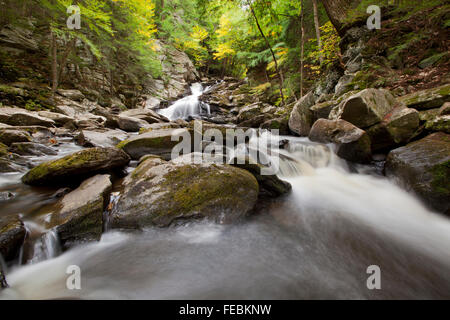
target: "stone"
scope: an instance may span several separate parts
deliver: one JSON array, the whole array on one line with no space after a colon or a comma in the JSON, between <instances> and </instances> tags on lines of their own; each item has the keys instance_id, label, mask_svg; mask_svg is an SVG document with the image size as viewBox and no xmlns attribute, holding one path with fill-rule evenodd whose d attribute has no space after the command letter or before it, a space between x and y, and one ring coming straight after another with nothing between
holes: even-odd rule
<instances>
[{"instance_id":1,"label":"stone","mask_svg":"<svg viewBox=\"0 0 450 320\"><path fill-rule=\"evenodd\" d=\"M116 228L144 228L150 226L166 227L178 221L182 221L203 218L220 223L232 223L247 215L255 206L259 193L258 183L252 174L244 170L227 165L210 163L195 164L184 161L171 161L160 165L146 164L150 159L140 164L124 183L125 187L111 220L112 226Z\"/></svg>"},{"instance_id":2,"label":"stone","mask_svg":"<svg viewBox=\"0 0 450 320\"><path fill-rule=\"evenodd\" d=\"M136 118L123 116L117 116L117 121L119 128L127 132L138 132L142 129L148 127L149 123L147 121Z\"/></svg>"},{"instance_id":3,"label":"stone","mask_svg":"<svg viewBox=\"0 0 450 320\"><path fill-rule=\"evenodd\" d=\"M148 154L159 155L168 161L171 157L172 149L181 142L180 136L188 135L192 138L188 129L162 129L160 130L155 130L133 137L118 144L117 147L124 151L134 160L138 160L143 156Z\"/></svg>"},{"instance_id":4,"label":"stone","mask_svg":"<svg viewBox=\"0 0 450 320\"><path fill-rule=\"evenodd\" d=\"M391 178L395 179L408 189L413 191L431 208L440 212L450 215L450 135L445 133L434 133L424 138L394 150L389 153L385 168L386 175Z\"/></svg>"},{"instance_id":5,"label":"stone","mask_svg":"<svg viewBox=\"0 0 450 320\"><path fill-rule=\"evenodd\" d=\"M13 143L20 142L31 142L32 138L30 134L27 132L23 130L1 130L0 128L0 143L2 143L8 146L9 146Z\"/></svg>"},{"instance_id":6,"label":"stone","mask_svg":"<svg viewBox=\"0 0 450 320\"><path fill-rule=\"evenodd\" d=\"M384 89L376 89L370 88L359 92L342 101L333 111L330 115L330 119L333 120L341 119L347 121L360 128L364 129L381 122L387 114L391 112L396 106L400 105L389 91Z\"/></svg>"},{"instance_id":7,"label":"stone","mask_svg":"<svg viewBox=\"0 0 450 320\"><path fill-rule=\"evenodd\" d=\"M130 158L126 153L119 149L113 148L92 148L85 149L57 160L45 162L32 169L22 177L22 182L29 185L68 185L99 173L108 172L123 168L130 162Z\"/></svg>"},{"instance_id":8,"label":"stone","mask_svg":"<svg viewBox=\"0 0 450 320\"><path fill-rule=\"evenodd\" d=\"M77 90L68 90L58 89L57 92L60 95L68 99L76 101L81 102L85 99L85 97L81 91Z\"/></svg>"},{"instance_id":9,"label":"stone","mask_svg":"<svg viewBox=\"0 0 450 320\"><path fill-rule=\"evenodd\" d=\"M423 110L441 107L445 102L450 102L450 84L446 84L439 87L418 91L401 97L397 99L408 107L416 109L420 111Z\"/></svg>"},{"instance_id":10,"label":"stone","mask_svg":"<svg viewBox=\"0 0 450 320\"><path fill-rule=\"evenodd\" d=\"M10 125L15 126L35 126L52 127L56 124L53 120L42 117L35 113L27 111L23 109L15 108L3 107L5 108L0 108L0 122Z\"/></svg>"},{"instance_id":11,"label":"stone","mask_svg":"<svg viewBox=\"0 0 450 320\"><path fill-rule=\"evenodd\" d=\"M46 146L42 144L31 142L24 142L22 143L13 143L10 147L9 151L16 154L24 156L38 156L53 155L57 155L58 153L56 150L50 147Z\"/></svg>"},{"instance_id":12,"label":"stone","mask_svg":"<svg viewBox=\"0 0 450 320\"><path fill-rule=\"evenodd\" d=\"M26 230L24 225L20 218L16 216L0 216L0 253L5 261L10 261L18 257L20 249L24 241L26 233Z\"/></svg>"},{"instance_id":13,"label":"stone","mask_svg":"<svg viewBox=\"0 0 450 320\"><path fill-rule=\"evenodd\" d=\"M39 111L38 114L40 116L49 119L53 120L57 126L65 126L67 123L74 122L74 118L64 115L64 114L46 111Z\"/></svg>"},{"instance_id":14,"label":"stone","mask_svg":"<svg viewBox=\"0 0 450 320\"><path fill-rule=\"evenodd\" d=\"M76 143L81 146L89 148L94 147L101 147L105 148L114 147L119 143L127 139L129 135L125 132L121 130L117 129L118 130L80 130L80 132L75 138Z\"/></svg>"},{"instance_id":15,"label":"stone","mask_svg":"<svg viewBox=\"0 0 450 320\"><path fill-rule=\"evenodd\" d=\"M80 242L100 240L102 234L103 224L103 213L109 202L112 185L109 175L96 175L83 182L78 188L64 196L57 205L58 210L52 214L47 228L56 228L60 241L64 247L69 247L74 244Z\"/></svg>"},{"instance_id":16,"label":"stone","mask_svg":"<svg viewBox=\"0 0 450 320\"><path fill-rule=\"evenodd\" d=\"M371 161L371 142L367 133L350 123L344 120L337 120L319 119L314 124L309 135L309 139L312 141L322 143L335 143L337 146L337 155L340 157L349 161L361 163L367 163Z\"/></svg>"},{"instance_id":17,"label":"stone","mask_svg":"<svg viewBox=\"0 0 450 320\"><path fill-rule=\"evenodd\" d=\"M294 106L289 119L289 127L292 132L300 136L308 136L310 131L313 124L313 113L309 110L315 103L315 96L313 91L311 91L300 99Z\"/></svg>"}]
</instances>

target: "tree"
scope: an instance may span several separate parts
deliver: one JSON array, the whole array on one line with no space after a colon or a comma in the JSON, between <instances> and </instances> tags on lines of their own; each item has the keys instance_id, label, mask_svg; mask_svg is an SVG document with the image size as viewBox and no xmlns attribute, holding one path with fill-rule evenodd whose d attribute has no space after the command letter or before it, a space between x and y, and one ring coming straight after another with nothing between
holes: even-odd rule
<instances>
[{"instance_id":1,"label":"tree","mask_svg":"<svg viewBox=\"0 0 450 320\"><path fill-rule=\"evenodd\" d=\"M322 51L322 47L320 29L320 25L319 21L318 14L317 0L312 0L313 3L314 19L315 28L317 41L319 53L319 60L322 65L323 61L323 57L321 51Z\"/></svg>"},{"instance_id":2,"label":"tree","mask_svg":"<svg viewBox=\"0 0 450 320\"><path fill-rule=\"evenodd\" d=\"M259 31L267 46L270 51L273 58L274 66L279 78L280 88L280 94L282 101L283 106L285 104L285 100L283 92L283 78L279 69L277 59L273 50L267 38L262 29L258 19L251 3L249 0L247 0L247 3L254 18Z\"/></svg>"},{"instance_id":3,"label":"tree","mask_svg":"<svg viewBox=\"0 0 450 320\"><path fill-rule=\"evenodd\" d=\"M360 2L355 0L322 0L322 4L323 4L327 12L329 18L332 23L338 32L340 36L342 36L343 28L345 22L348 16L348 12L356 6Z\"/></svg>"}]
</instances>

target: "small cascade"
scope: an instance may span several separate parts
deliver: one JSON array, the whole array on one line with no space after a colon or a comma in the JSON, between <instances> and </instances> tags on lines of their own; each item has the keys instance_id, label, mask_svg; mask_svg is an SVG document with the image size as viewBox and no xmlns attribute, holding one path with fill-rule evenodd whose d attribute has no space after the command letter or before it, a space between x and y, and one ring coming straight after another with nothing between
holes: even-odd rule
<instances>
[{"instance_id":1,"label":"small cascade","mask_svg":"<svg viewBox=\"0 0 450 320\"><path fill-rule=\"evenodd\" d=\"M116 210L118 202L120 198L120 192L112 192L110 196L110 201L108 206L104 212L103 215L103 228L104 232L111 230L110 224L111 225L110 221L112 213Z\"/></svg>"},{"instance_id":2,"label":"small cascade","mask_svg":"<svg viewBox=\"0 0 450 320\"><path fill-rule=\"evenodd\" d=\"M194 83L191 87L191 95L183 98L177 101L172 105L165 109L159 110L158 113L168 118L169 120L186 119L204 114L206 110L206 114L210 115L210 106L198 100L204 91L201 83Z\"/></svg>"},{"instance_id":3,"label":"small cascade","mask_svg":"<svg viewBox=\"0 0 450 320\"><path fill-rule=\"evenodd\" d=\"M59 238L57 232L53 229L46 232L38 239L36 241L34 245L34 251L33 258L29 262L30 264L34 264L53 258L57 257L62 251L60 245Z\"/></svg>"}]
</instances>

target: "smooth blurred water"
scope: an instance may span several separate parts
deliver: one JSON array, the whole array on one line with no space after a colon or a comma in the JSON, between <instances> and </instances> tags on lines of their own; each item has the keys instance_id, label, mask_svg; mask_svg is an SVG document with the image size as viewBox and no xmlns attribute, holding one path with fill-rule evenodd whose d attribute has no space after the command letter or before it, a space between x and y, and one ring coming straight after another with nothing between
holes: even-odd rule
<instances>
[{"instance_id":1,"label":"smooth blurred water","mask_svg":"<svg viewBox=\"0 0 450 320\"><path fill-rule=\"evenodd\" d=\"M368 167L357 167L350 170L346 162L334 156L333 147L312 143L306 139L283 137L290 140L286 150L281 150L280 175L294 186L291 194L273 201L263 201L258 208L258 214L237 225L218 225L206 222L195 222L166 229L150 228L142 232L126 233L111 231L105 234L100 242L80 246L52 259L35 264L13 268L7 275L10 288L0 294L0 298L52 299L56 298L91 299L360 299L446 299L450 298L450 220L428 210L415 198ZM369 276L366 272L369 265L378 265L381 269L382 290L369 290L365 284ZM66 268L74 264L81 268L81 290L68 290Z\"/></svg>"}]
</instances>

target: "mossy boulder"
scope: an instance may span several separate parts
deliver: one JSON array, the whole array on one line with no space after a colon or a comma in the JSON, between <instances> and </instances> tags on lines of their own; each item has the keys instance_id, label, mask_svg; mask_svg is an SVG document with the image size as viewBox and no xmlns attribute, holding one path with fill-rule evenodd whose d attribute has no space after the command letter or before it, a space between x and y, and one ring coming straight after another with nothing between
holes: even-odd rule
<instances>
[{"instance_id":1,"label":"mossy boulder","mask_svg":"<svg viewBox=\"0 0 450 320\"><path fill-rule=\"evenodd\" d=\"M430 135L420 140L394 150L389 153L386 164L386 175L397 180L407 188L414 191L429 207L440 212L450 215L450 135L439 132Z\"/></svg>"},{"instance_id":2,"label":"mossy boulder","mask_svg":"<svg viewBox=\"0 0 450 320\"><path fill-rule=\"evenodd\" d=\"M319 119L313 126L309 135L311 141L322 143L335 143L337 146L337 155L349 161L361 163L367 163L371 161L371 142L367 133L350 123L344 120L337 120Z\"/></svg>"},{"instance_id":3,"label":"mossy boulder","mask_svg":"<svg viewBox=\"0 0 450 320\"><path fill-rule=\"evenodd\" d=\"M331 111L329 119L334 120L341 119L351 123L360 128L364 129L381 122L387 114L388 114L398 105L400 105L392 94L387 90L370 88L359 92L349 97L343 101Z\"/></svg>"},{"instance_id":4,"label":"mossy boulder","mask_svg":"<svg viewBox=\"0 0 450 320\"><path fill-rule=\"evenodd\" d=\"M75 243L80 242L100 240L103 226L103 213L109 202L112 185L109 175L98 175L88 179L81 184L78 188L64 196L57 205L57 210L52 215L47 227L56 229L63 246L68 247Z\"/></svg>"},{"instance_id":5,"label":"mossy boulder","mask_svg":"<svg viewBox=\"0 0 450 320\"><path fill-rule=\"evenodd\" d=\"M26 230L22 221L16 216L4 216L0 218L0 253L5 261L9 261L15 259L18 255L21 247L25 238Z\"/></svg>"},{"instance_id":6,"label":"mossy boulder","mask_svg":"<svg viewBox=\"0 0 450 320\"><path fill-rule=\"evenodd\" d=\"M0 128L0 142L8 146L9 146L13 143L22 142L31 142L32 138L30 134L27 132L23 130L1 130Z\"/></svg>"},{"instance_id":7,"label":"mossy boulder","mask_svg":"<svg viewBox=\"0 0 450 320\"><path fill-rule=\"evenodd\" d=\"M289 133L288 119L284 118L275 118L277 119L272 119L265 122L260 125L261 130L262 129L271 130L278 130L279 134L282 135L288 135Z\"/></svg>"},{"instance_id":8,"label":"mossy boulder","mask_svg":"<svg viewBox=\"0 0 450 320\"><path fill-rule=\"evenodd\" d=\"M22 182L29 185L45 185L49 184L64 185L68 185L99 173L109 172L115 169L120 169L126 166L130 161L130 157L124 152L116 148L90 148L75 153L59 159L50 161L43 163L32 169L22 178Z\"/></svg>"},{"instance_id":9,"label":"mossy boulder","mask_svg":"<svg viewBox=\"0 0 450 320\"><path fill-rule=\"evenodd\" d=\"M247 171L227 165L215 163L203 162L197 165L184 156L180 161L176 160L159 164L151 158L141 163L125 181L125 187L111 220L112 226L116 228L143 228L149 226L156 226L165 227L177 221L182 220L204 218L221 223L232 223L250 212L256 203L259 191L258 183L252 174Z\"/></svg>"},{"instance_id":10,"label":"mossy boulder","mask_svg":"<svg viewBox=\"0 0 450 320\"><path fill-rule=\"evenodd\" d=\"M431 131L438 132L444 132L450 134L450 115L445 115L437 117L435 119L426 123L426 129Z\"/></svg>"},{"instance_id":11,"label":"mossy boulder","mask_svg":"<svg viewBox=\"0 0 450 320\"><path fill-rule=\"evenodd\" d=\"M162 129L152 131L133 137L118 144L117 147L127 153L133 160L138 160L143 156L149 154L158 155L168 160L171 158L172 149L181 142L185 135L193 139L191 136L192 131L187 129Z\"/></svg>"},{"instance_id":12,"label":"mossy boulder","mask_svg":"<svg viewBox=\"0 0 450 320\"><path fill-rule=\"evenodd\" d=\"M445 102L450 102L450 84L446 84L439 87L418 91L398 98L398 100L407 106L419 110L423 110L441 107Z\"/></svg>"}]
</instances>

